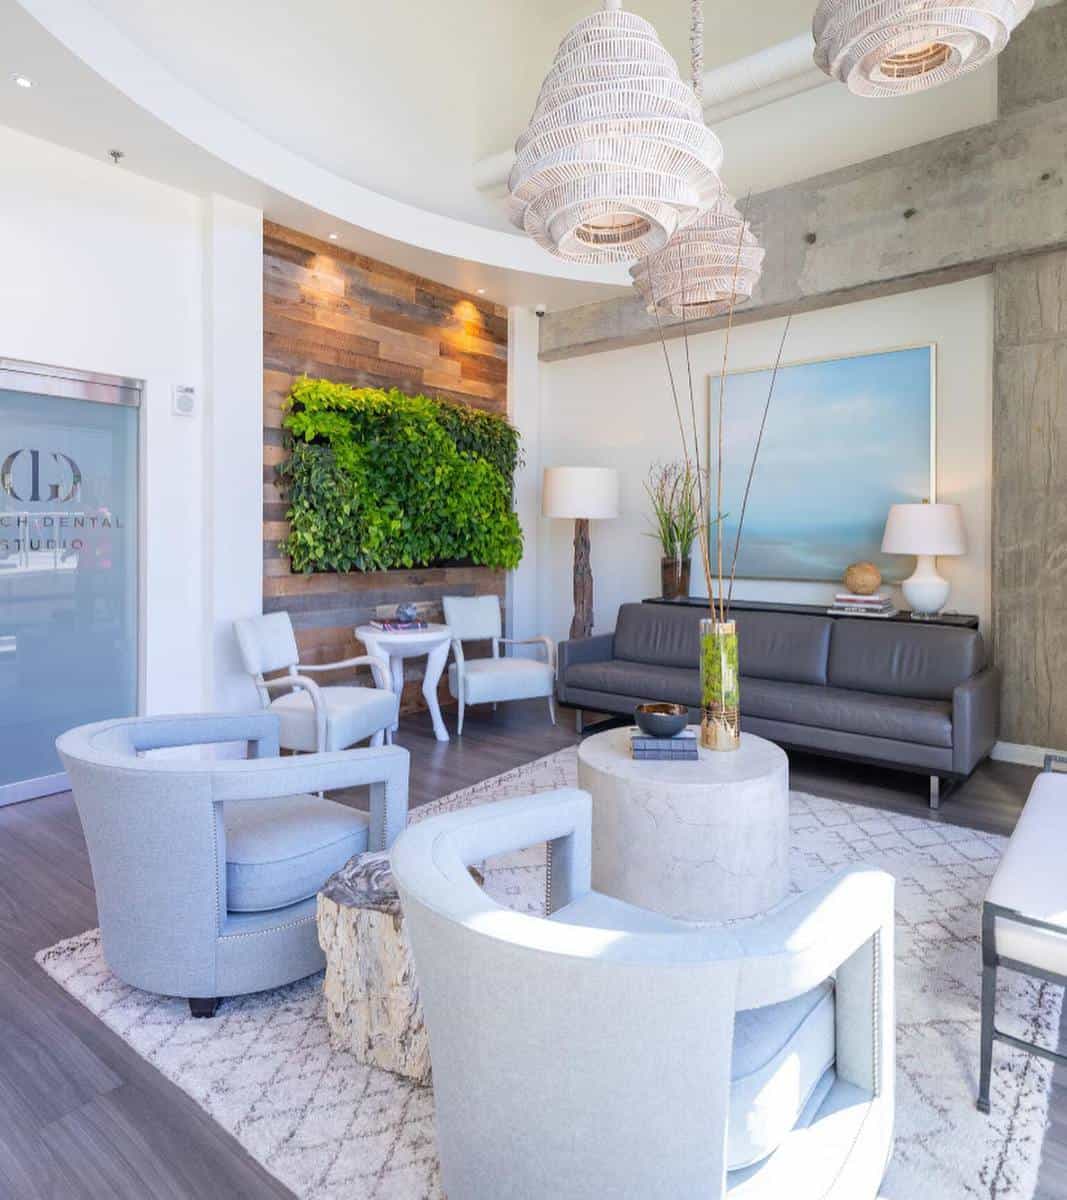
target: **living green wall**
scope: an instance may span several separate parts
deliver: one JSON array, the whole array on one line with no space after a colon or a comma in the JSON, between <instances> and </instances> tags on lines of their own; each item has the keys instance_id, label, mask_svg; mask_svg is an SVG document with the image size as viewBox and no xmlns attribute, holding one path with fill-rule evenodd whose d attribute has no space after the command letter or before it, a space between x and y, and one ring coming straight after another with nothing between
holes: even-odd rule
<instances>
[{"instance_id":1,"label":"living green wall","mask_svg":"<svg viewBox=\"0 0 1067 1200\"><path fill-rule=\"evenodd\" d=\"M517 431L502 417L422 395L408 396L395 389L359 388L306 376L293 383L283 421L290 454L277 471L288 496L290 534L284 546L295 572L375 571L463 561L495 568L514 569L522 556L522 532L512 507L514 471L521 457Z\"/></svg>"}]
</instances>

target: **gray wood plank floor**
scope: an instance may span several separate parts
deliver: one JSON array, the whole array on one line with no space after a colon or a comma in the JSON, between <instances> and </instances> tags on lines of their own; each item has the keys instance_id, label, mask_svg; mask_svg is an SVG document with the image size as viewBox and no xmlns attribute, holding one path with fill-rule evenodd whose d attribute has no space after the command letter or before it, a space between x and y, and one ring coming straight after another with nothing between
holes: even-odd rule
<instances>
[{"instance_id":1,"label":"gray wood plank floor","mask_svg":"<svg viewBox=\"0 0 1067 1200\"><path fill-rule=\"evenodd\" d=\"M117 1200L226 1200L291 1196L188 1098L45 975L32 960L37 950L97 924L91 876L78 819L69 793L0 809L0 1200L46 1200L113 1197ZM542 703L469 711L463 740L438 745L426 717L405 718L399 740L412 751L411 805L420 805L578 741L566 711L555 729L549 725ZM791 765L794 788L890 809L927 815L924 780L917 777L793 754ZM1011 831L1035 772L1025 768L989 763L945 802L939 819L1004 833ZM1058 1071L1037 1200L1067 1200L1067 1072ZM364 797L355 793L345 799L362 807Z\"/></svg>"}]
</instances>

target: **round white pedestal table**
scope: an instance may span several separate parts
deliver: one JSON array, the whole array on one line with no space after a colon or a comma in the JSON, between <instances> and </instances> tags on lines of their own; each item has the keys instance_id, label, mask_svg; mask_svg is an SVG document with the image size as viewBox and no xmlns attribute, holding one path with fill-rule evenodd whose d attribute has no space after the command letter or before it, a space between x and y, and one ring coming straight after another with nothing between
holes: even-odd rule
<instances>
[{"instance_id":1,"label":"round white pedestal table","mask_svg":"<svg viewBox=\"0 0 1067 1200\"><path fill-rule=\"evenodd\" d=\"M630 754L630 728L619 728L586 738L579 746L579 786L592 794L592 885L595 890L681 920L716 923L762 914L782 901L788 892L789 818L788 759L778 745L745 733L736 752L716 752L700 748L698 761L635 761Z\"/></svg>"},{"instance_id":2,"label":"round white pedestal table","mask_svg":"<svg viewBox=\"0 0 1067 1200\"><path fill-rule=\"evenodd\" d=\"M447 743L450 739L441 714L438 697L438 685L448 658L452 637L449 626L437 623L420 630L386 631L367 625L355 628L355 635L365 645L367 652L388 661L393 688L398 697L402 695L404 679L404 659L426 655L427 660L422 689L432 721L436 740ZM399 725L393 725L394 732Z\"/></svg>"}]
</instances>

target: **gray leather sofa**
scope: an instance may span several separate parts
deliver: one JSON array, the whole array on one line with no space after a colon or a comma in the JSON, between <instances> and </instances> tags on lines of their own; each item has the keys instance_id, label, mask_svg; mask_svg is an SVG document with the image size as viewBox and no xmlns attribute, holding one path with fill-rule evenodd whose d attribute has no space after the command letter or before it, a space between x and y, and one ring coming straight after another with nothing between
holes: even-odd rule
<instances>
[{"instance_id":1,"label":"gray leather sofa","mask_svg":"<svg viewBox=\"0 0 1067 1200\"><path fill-rule=\"evenodd\" d=\"M974 630L942 626L761 611L736 612L739 636L742 728L788 746L929 774L931 807L938 806L940 779L964 779L989 753L996 738L999 714L999 674L987 664L982 636ZM629 715L637 703L653 700L672 701L699 708L698 638L703 609L634 603L621 606L615 632L559 645L557 693L562 704L581 709Z\"/></svg>"}]
</instances>

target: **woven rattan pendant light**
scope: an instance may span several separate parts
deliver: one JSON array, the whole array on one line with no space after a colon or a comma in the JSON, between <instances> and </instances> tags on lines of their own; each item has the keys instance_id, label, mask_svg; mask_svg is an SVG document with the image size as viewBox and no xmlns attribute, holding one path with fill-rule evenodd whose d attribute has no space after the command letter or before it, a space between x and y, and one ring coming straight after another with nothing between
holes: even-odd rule
<instances>
[{"instance_id":1,"label":"woven rattan pendant light","mask_svg":"<svg viewBox=\"0 0 1067 1200\"><path fill-rule=\"evenodd\" d=\"M675 233L667 246L631 267L635 287L651 311L659 310L686 318L698 319L722 315L751 297L761 275L764 252L728 194L723 192L715 205ZM694 96L701 101L703 72L703 0L691 0L691 61Z\"/></svg>"},{"instance_id":2,"label":"woven rattan pendant light","mask_svg":"<svg viewBox=\"0 0 1067 1200\"><path fill-rule=\"evenodd\" d=\"M578 22L563 41L541 90L530 124L516 144L516 160L508 182L512 221L557 257L580 262L632 261L664 247L674 232L715 201L721 189L717 173L723 154L717 138L704 124L701 106L647 20L621 10L620 0L606 0L605 9Z\"/></svg>"},{"instance_id":3,"label":"woven rattan pendant light","mask_svg":"<svg viewBox=\"0 0 1067 1200\"><path fill-rule=\"evenodd\" d=\"M846 84L853 93L871 98L905 94L937 86L985 64L1005 47L1013 30L1031 11L1035 0L821 0L814 16L815 62L828 75Z\"/></svg>"}]
</instances>

